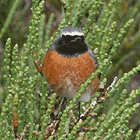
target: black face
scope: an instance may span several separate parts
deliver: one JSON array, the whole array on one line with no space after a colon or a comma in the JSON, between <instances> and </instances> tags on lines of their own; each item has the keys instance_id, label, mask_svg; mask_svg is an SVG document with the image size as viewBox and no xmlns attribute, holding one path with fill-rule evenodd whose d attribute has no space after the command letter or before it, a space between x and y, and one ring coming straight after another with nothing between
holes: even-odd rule
<instances>
[{"instance_id":1,"label":"black face","mask_svg":"<svg viewBox=\"0 0 140 140\"><path fill-rule=\"evenodd\" d=\"M76 35L73 36L69 35L62 35L62 37L58 39L56 46L56 50L59 54L64 55L66 55L68 57L73 57L84 53L88 51L88 48L84 40L84 36L80 36Z\"/></svg>"}]
</instances>

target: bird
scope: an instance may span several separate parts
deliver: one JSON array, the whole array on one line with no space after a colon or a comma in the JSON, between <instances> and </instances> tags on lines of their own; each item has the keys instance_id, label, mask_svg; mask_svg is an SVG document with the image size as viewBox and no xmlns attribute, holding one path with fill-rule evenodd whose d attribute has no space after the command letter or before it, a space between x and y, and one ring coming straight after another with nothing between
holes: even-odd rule
<instances>
[{"instance_id":1,"label":"bird","mask_svg":"<svg viewBox=\"0 0 140 140\"><path fill-rule=\"evenodd\" d=\"M67 27L62 29L61 29L60 33L46 53L45 57L44 57L42 65L38 68L39 72L43 75L49 84L51 88L57 95L71 99L73 99L75 95L78 91L82 83L83 85L87 79L91 76L91 74L95 72L98 68L97 58L96 57L92 51L85 42L84 35L83 31L79 28L75 27ZM86 102L90 101L93 95L99 88L100 81L99 76L92 81L92 82L87 88L87 89L82 95L79 100L79 102Z\"/></svg>"}]
</instances>

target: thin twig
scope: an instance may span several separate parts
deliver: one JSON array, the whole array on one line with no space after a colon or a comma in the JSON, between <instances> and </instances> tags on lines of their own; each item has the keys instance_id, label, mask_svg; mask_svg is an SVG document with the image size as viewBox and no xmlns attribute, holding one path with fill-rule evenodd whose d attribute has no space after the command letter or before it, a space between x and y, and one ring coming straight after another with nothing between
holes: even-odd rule
<instances>
[{"instance_id":1,"label":"thin twig","mask_svg":"<svg viewBox=\"0 0 140 140\"><path fill-rule=\"evenodd\" d=\"M96 97L95 100L92 102L91 103L89 107L85 112L84 114L81 114L80 119L82 119L84 121L87 117L92 109L96 106L97 102L97 101Z\"/></svg>"},{"instance_id":2,"label":"thin twig","mask_svg":"<svg viewBox=\"0 0 140 140\"><path fill-rule=\"evenodd\" d=\"M24 129L20 138L20 140L24 140L24 138L29 128L29 125L26 125Z\"/></svg>"},{"instance_id":3,"label":"thin twig","mask_svg":"<svg viewBox=\"0 0 140 140\"><path fill-rule=\"evenodd\" d=\"M114 79L110 86L107 88L107 93L113 86L114 88L114 86L118 79L118 77L114 77Z\"/></svg>"},{"instance_id":4,"label":"thin twig","mask_svg":"<svg viewBox=\"0 0 140 140\"><path fill-rule=\"evenodd\" d=\"M49 125L46 129L44 139L46 139L50 136L54 135L58 126L58 125L60 121L61 120L54 120L52 124Z\"/></svg>"},{"instance_id":5,"label":"thin twig","mask_svg":"<svg viewBox=\"0 0 140 140\"><path fill-rule=\"evenodd\" d=\"M77 122L77 121L74 114L73 115L73 110L70 111L70 116L72 119L75 125Z\"/></svg>"}]
</instances>

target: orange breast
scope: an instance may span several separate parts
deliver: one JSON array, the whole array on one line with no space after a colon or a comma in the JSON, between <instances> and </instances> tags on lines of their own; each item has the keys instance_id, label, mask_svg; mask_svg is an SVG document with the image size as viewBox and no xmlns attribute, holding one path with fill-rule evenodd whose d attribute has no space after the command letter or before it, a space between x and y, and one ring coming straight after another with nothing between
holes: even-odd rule
<instances>
[{"instance_id":1,"label":"orange breast","mask_svg":"<svg viewBox=\"0 0 140 140\"><path fill-rule=\"evenodd\" d=\"M91 75L91 73L95 72L95 66L94 62L90 57L88 52L84 54L77 58L69 58L63 57L56 52L51 50L47 53L43 61L42 72L42 73L46 78L51 87L58 95L67 97L72 98L73 98L76 93L79 89L80 85L84 83ZM98 88L99 84L99 80L97 77L91 84L88 88L86 93L84 94L87 94L87 92L91 92L89 93L92 94L96 92Z\"/></svg>"}]
</instances>

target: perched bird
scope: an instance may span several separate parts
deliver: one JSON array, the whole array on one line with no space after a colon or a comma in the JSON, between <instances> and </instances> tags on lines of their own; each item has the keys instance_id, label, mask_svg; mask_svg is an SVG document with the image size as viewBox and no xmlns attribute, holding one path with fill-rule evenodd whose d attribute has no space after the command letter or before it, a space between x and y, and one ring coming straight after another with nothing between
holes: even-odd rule
<instances>
[{"instance_id":1,"label":"perched bird","mask_svg":"<svg viewBox=\"0 0 140 140\"><path fill-rule=\"evenodd\" d=\"M98 67L97 61L95 56L92 51L87 45L84 40L84 34L81 29L80 29L76 27L66 27L60 31L60 34L56 39L53 44L49 49L46 54L45 58L43 60L43 66L38 69L46 79L50 86L53 91L60 96L65 97L72 99L79 89L81 84L85 84L83 83L90 77L93 72L95 72ZM99 78L97 77L98 78L94 79L85 92L84 92L79 100L80 101L86 102L90 100L92 95L98 90L99 86Z\"/></svg>"}]
</instances>

